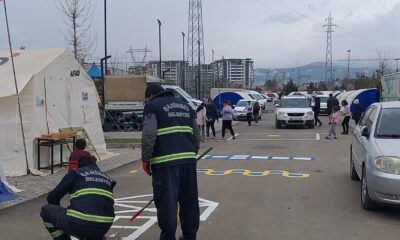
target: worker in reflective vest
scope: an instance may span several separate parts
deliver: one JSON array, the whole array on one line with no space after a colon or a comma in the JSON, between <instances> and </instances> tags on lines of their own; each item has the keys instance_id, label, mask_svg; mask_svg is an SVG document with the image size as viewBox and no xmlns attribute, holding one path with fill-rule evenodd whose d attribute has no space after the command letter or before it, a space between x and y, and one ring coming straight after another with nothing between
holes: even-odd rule
<instances>
[{"instance_id":1,"label":"worker in reflective vest","mask_svg":"<svg viewBox=\"0 0 400 240\"><path fill-rule=\"evenodd\" d=\"M180 209L180 219L183 236L185 240L195 240L199 226L199 213L197 179L196 166L196 156L199 148L200 140L200 136L195 117L195 113L190 106L179 99L175 98L172 92L166 91L159 85L149 85L146 90L145 96L147 100L144 110L144 125L142 133L142 165L144 170L148 175L152 175L153 184L154 201L157 209L158 223L161 230L160 240L174 240L177 226L177 203L179 203Z\"/></svg>"},{"instance_id":2,"label":"worker in reflective vest","mask_svg":"<svg viewBox=\"0 0 400 240\"><path fill-rule=\"evenodd\" d=\"M114 220L115 215L114 210L113 189L116 183L108 176L100 171L96 164L91 157L82 157L79 161L78 168L66 174L60 183L49 194L47 198L48 204L42 207L40 214L46 228L54 240L70 240L70 235L81 239L96 240L105 239L104 236L110 228ZM69 192L70 205L67 209L60 206L60 200Z\"/></svg>"}]
</instances>

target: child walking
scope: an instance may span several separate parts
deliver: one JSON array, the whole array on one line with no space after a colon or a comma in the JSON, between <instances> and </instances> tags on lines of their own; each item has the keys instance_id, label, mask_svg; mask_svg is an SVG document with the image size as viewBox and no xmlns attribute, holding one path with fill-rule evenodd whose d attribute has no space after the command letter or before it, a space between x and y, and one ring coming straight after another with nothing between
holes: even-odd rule
<instances>
[{"instance_id":1,"label":"child walking","mask_svg":"<svg viewBox=\"0 0 400 240\"><path fill-rule=\"evenodd\" d=\"M338 106L334 106L332 109L332 111L329 121L330 119L330 127L329 136L326 136L326 139L331 139L332 135L334 136L334 139L337 139L336 128L336 126L339 122L340 115L339 114L339 108Z\"/></svg>"}]
</instances>

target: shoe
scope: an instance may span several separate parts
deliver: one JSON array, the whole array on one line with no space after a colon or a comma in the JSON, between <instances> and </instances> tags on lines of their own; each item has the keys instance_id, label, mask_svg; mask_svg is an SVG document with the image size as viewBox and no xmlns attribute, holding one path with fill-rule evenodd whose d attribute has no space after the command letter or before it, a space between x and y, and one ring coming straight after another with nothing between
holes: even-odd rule
<instances>
[{"instance_id":1,"label":"shoe","mask_svg":"<svg viewBox=\"0 0 400 240\"><path fill-rule=\"evenodd\" d=\"M330 137L326 136L326 139L330 139Z\"/></svg>"},{"instance_id":2,"label":"shoe","mask_svg":"<svg viewBox=\"0 0 400 240\"><path fill-rule=\"evenodd\" d=\"M338 139L335 135L334 139Z\"/></svg>"},{"instance_id":3,"label":"shoe","mask_svg":"<svg viewBox=\"0 0 400 240\"><path fill-rule=\"evenodd\" d=\"M212 139L216 139L216 136L213 136Z\"/></svg>"},{"instance_id":4,"label":"shoe","mask_svg":"<svg viewBox=\"0 0 400 240\"><path fill-rule=\"evenodd\" d=\"M231 138L234 140L237 138L234 136Z\"/></svg>"},{"instance_id":5,"label":"shoe","mask_svg":"<svg viewBox=\"0 0 400 240\"><path fill-rule=\"evenodd\" d=\"M343 132L342 131L341 135L345 135L347 133Z\"/></svg>"}]
</instances>

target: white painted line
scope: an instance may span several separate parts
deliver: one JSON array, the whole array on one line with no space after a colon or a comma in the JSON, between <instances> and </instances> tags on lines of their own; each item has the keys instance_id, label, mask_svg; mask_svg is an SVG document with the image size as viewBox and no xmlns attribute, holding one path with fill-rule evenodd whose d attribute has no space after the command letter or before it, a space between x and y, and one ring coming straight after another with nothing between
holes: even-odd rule
<instances>
[{"instance_id":1,"label":"white painted line","mask_svg":"<svg viewBox=\"0 0 400 240\"><path fill-rule=\"evenodd\" d=\"M320 133L316 133L316 141L320 141L321 140L320 135Z\"/></svg>"},{"instance_id":2,"label":"white painted line","mask_svg":"<svg viewBox=\"0 0 400 240\"><path fill-rule=\"evenodd\" d=\"M211 201L205 199L199 198L199 203L200 201L202 205L203 204L207 206L207 208L200 216L200 221L206 221L212 212L218 207L219 203Z\"/></svg>"},{"instance_id":3,"label":"white painted line","mask_svg":"<svg viewBox=\"0 0 400 240\"><path fill-rule=\"evenodd\" d=\"M242 132L239 134L244 135L315 135L315 133L303 132L284 132L268 133L258 133L260 132L254 133L242 133Z\"/></svg>"},{"instance_id":4,"label":"white painted line","mask_svg":"<svg viewBox=\"0 0 400 240\"><path fill-rule=\"evenodd\" d=\"M150 219L132 234L127 237L122 238L125 240L134 240L141 236L142 234L154 225L157 221L157 217L143 217L141 218L146 218ZM140 218L139 216L138 218Z\"/></svg>"},{"instance_id":5,"label":"white painted line","mask_svg":"<svg viewBox=\"0 0 400 240\"><path fill-rule=\"evenodd\" d=\"M267 137L280 137L280 135L267 135Z\"/></svg>"},{"instance_id":6,"label":"white painted line","mask_svg":"<svg viewBox=\"0 0 400 240\"><path fill-rule=\"evenodd\" d=\"M228 159L237 160L244 160L250 157L250 155L234 155Z\"/></svg>"},{"instance_id":7,"label":"white painted line","mask_svg":"<svg viewBox=\"0 0 400 240\"><path fill-rule=\"evenodd\" d=\"M270 159L275 160L290 160L290 157L273 157Z\"/></svg>"},{"instance_id":8,"label":"white painted line","mask_svg":"<svg viewBox=\"0 0 400 240\"><path fill-rule=\"evenodd\" d=\"M310 161L314 160L312 158L308 158L298 157L293 157L293 160L299 160Z\"/></svg>"},{"instance_id":9,"label":"white painted line","mask_svg":"<svg viewBox=\"0 0 400 240\"><path fill-rule=\"evenodd\" d=\"M317 141L314 139L240 139L237 141Z\"/></svg>"},{"instance_id":10,"label":"white painted line","mask_svg":"<svg viewBox=\"0 0 400 240\"><path fill-rule=\"evenodd\" d=\"M270 157L268 156L252 156L251 159L270 159Z\"/></svg>"},{"instance_id":11,"label":"white painted line","mask_svg":"<svg viewBox=\"0 0 400 240\"><path fill-rule=\"evenodd\" d=\"M210 158L217 159L224 159L230 157L227 155L215 155Z\"/></svg>"},{"instance_id":12,"label":"white painted line","mask_svg":"<svg viewBox=\"0 0 400 240\"><path fill-rule=\"evenodd\" d=\"M233 136L231 136L231 137L226 140L229 141L233 139ZM240 136L239 135L239 134L235 134L234 137Z\"/></svg>"}]
</instances>

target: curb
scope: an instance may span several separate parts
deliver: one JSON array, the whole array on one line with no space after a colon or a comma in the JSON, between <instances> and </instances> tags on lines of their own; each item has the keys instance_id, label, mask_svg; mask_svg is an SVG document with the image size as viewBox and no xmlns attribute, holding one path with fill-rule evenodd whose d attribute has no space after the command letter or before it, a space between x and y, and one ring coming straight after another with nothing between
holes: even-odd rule
<instances>
[{"instance_id":1,"label":"curb","mask_svg":"<svg viewBox=\"0 0 400 240\"><path fill-rule=\"evenodd\" d=\"M29 197L24 195L14 194L19 197L15 200L0 203L0 212L2 211L19 205L36 199L46 195L59 183L64 175L61 171L52 175L44 176L43 177L37 176L27 176L27 178L37 179L42 178L41 180L47 182L40 187L42 191L36 191ZM126 161L119 163L115 164L115 160L114 162L113 159L104 160L104 162L100 161L101 165L98 167L104 171L105 173L127 165L140 160L139 158L135 157L131 159L133 160ZM33 185L28 187L23 191L29 191L29 187L35 188ZM32 183L34 180L30 180ZM28 180L23 181L30 181Z\"/></svg>"}]
</instances>

